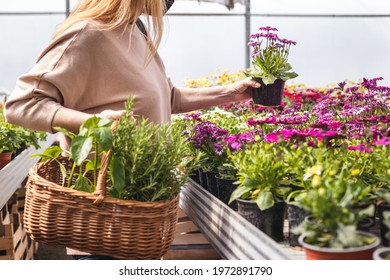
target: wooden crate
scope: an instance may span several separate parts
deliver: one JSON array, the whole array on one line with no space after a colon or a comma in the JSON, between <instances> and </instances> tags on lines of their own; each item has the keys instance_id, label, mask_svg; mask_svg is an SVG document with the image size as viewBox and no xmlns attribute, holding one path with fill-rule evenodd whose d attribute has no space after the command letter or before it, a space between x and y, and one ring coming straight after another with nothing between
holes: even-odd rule
<instances>
[{"instance_id":1,"label":"wooden crate","mask_svg":"<svg viewBox=\"0 0 390 280\"><path fill-rule=\"evenodd\" d=\"M11 197L5 206L1 209L0 220L0 260L29 260L33 259L38 247L36 242L32 241L27 235L24 229L23 222L23 216L25 192L25 189L20 189Z\"/></svg>"},{"instance_id":2,"label":"wooden crate","mask_svg":"<svg viewBox=\"0 0 390 280\"><path fill-rule=\"evenodd\" d=\"M180 209L179 212L179 219L176 230L175 237L173 243L170 247L169 251L163 256L163 259L168 260L208 260L221 259L220 255L217 252L206 238L199 230L197 226L191 221L184 211Z\"/></svg>"}]
</instances>

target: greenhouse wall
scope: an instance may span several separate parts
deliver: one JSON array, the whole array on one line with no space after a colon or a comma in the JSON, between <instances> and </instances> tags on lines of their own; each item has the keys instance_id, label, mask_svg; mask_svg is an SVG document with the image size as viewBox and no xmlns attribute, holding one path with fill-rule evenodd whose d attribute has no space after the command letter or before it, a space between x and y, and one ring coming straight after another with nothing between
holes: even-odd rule
<instances>
[{"instance_id":1,"label":"greenhouse wall","mask_svg":"<svg viewBox=\"0 0 390 280\"><path fill-rule=\"evenodd\" d=\"M309 86L323 86L329 83L339 82L345 79L356 80L365 77L384 77L383 83L387 85L390 78L390 69L387 65L390 61L390 36L387 32L390 28L390 4L384 0L346 0L342 1L328 0L297 0L293 1L281 0L251 0L251 25L250 32L257 32L258 27L270 25L278 28L281 36L298 42L290 51L290 61L299 76L290 83L303 83ZM184 86L186 78L195 78L226 70L233 72L245 69L248 62L246 55L247 41L245 34L245 7L238 4L230 12L225 6L213 3L200 3L196 1L177 1L168 14L166 21L166 33L159 51L165 63L168 74L177 86ZM0 36L2 44L0 46L0 91L10 92L14 88L17 77L31 68L40 52L48 42L57 25L64 20L66 12L66 0L0 0ZM70 4L72 8L77 1L73 0Z\"/></svg>"}]
</instances>

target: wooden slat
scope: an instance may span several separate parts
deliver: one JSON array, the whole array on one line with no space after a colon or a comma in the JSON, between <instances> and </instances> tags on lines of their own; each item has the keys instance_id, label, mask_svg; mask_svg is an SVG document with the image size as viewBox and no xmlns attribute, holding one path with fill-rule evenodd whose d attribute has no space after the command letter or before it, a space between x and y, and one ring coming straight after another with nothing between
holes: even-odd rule
<instances>
[{"instance_id":1,"label":"wooden slat","mask_svg":"<svg viewBox=\"0 0 390 280\"><path fill-rule=\"evenodd\" d=\"M191 221L183 221L178 223L176 229L176 234L190 233L191 232L199 231L198 227Z\"/></svg>"},{"instance_id":2,"label":"wooden slat","mask_svg":"<svg viewBox=\"0 0 390 280\"><path fill-rule=\"evenodd\" d=\"M200 233L194 234L188 233L190 234L176 235L173 242L173 245L184 245L203 244L209 244L209 242L205 237L204 235Z\"/></svg>"}]
</instances>

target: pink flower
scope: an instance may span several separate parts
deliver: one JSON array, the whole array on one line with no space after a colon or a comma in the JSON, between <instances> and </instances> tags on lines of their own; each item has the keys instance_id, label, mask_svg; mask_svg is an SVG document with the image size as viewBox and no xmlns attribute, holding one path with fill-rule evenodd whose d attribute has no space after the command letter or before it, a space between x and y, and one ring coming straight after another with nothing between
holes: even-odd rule
<instances>
[{"instance_id":1,"label":"pink flower","mask_svg":"<svg viewBox=\"0 0 390 280\"><path fill-rule=\"evenodd\" d=\"M390 144L390 137L382 137L382 138L376 141L375 144L379 146L389 146Z\"/></svg>"},{"instance_id":2,"label":"pink flower","mask_svg":"<svg viewBox=\"0 0 390 280\"><path fill-rule=\"evenodd\" d=\"M370 147L368 147L363 144L358 144L360 145L356 145L352 146L354 145L348 147L348 150L354 150L359 151L363 153L365 152L369 153L372 152L372 148Z\"/></svg>"},{"instance_id":3,"label":"pink flower","mask_svg":"<svg viewBox=\"0 0 390 280\"><path fill-rule=\"evenodd\" d=\"M276 133L269 133L271 134L267 134L265 137L265 141L269 143L277 143L279 139L278 136L278 134Z\"/></svg>"}]
</instances>

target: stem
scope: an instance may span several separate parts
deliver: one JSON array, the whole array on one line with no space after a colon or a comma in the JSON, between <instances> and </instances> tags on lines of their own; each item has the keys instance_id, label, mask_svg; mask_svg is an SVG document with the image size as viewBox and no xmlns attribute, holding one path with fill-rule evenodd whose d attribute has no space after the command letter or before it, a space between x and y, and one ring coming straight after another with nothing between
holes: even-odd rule
<instances>
[{"instance_id":1,"label":"stem","mask_svg":"<svg viewBox=\"0 0 390 280\"><path fill-rule=\"evenodd\" d=\"M71 186L71 184L74 173L76 167L76 163L74 162L72 166L72 168L71 172L69 176L68 182L69 183L67 184L69 189Z\"/></svg>"}]
</instances>

